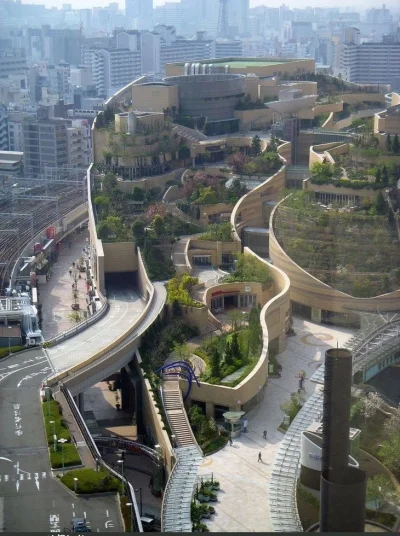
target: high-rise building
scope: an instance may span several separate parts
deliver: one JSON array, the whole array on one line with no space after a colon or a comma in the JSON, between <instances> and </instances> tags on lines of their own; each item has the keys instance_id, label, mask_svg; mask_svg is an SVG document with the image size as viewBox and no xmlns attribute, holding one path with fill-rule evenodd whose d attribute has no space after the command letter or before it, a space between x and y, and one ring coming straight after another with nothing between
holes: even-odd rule
<instances>
[{"instance_id":1,"label":"high-rise building","mask_svg":"<svg viewBox=\"0 0 400 536\"><path fill-rule=\"evenodd\" d=\"M89 166L91 158L91 142L90 125L89 120L73 119L71 125L66 128L67 138L67 163L69 168L79 167L84 168Z\"/></svg>"},{"instance_id":2,"label":"high-rise building","mask_svg":"<svg viewBox=\"0 0 400 536\"><path fill-rule=\"evenodd\" d=\"M8 116L6 107L0 104L0 150L7 150L9 149L8 144Z\"/></svg>"},{"instance_id":3,"label":"high-rise building","mask_svg":"<svg viewBox=\"0 0 400 536\"><path fill-rule=\"evenodd\" d=\"M229 35L238 36L244 36L248 35L249 31L249 0L228 0L227 5L228 27L228 31Z\"/></svg>"},{"instance_id":4,"label":"high-rise building","mask_svg":"<svg viewBox=\"0 0 400 536\"><path fill-rule=\"evenodd\" d=\"M381 42L371 42L359 44L352 42L337 45L335 51L335 59L334 72L335 76L341 75L344 80L357 83L383 84L390 84L394 90L400 88L400 40L396 38L392 40L384 40Z\"/></svg>"},{"instance_id":5,"label":"high-rise building","mask_svg":"<svg viewBox=\"0 0 400 536\"><path fill-rule=\"evenodd\" d=\"M24 165L26 172L36 176L40 174L46 166L55 167L60 167L68 164L67 131L67 121L60 119L26 120L23 125Z\"/></svg>"},{"instance_id":6,"label":"high-rise building","mask_svg":"<svg viewBox=\"0 0 400 536\"><path fill-rule=\"evenodd\" d=\"M291 24L291 38L295 41L300 43L309 41L313 35L312 24L311 22L294 22L294 20Z\"/></svg>"},{"instance_id":7,"label":"high-rise building","mask_svg":"<svg viewBox=\"0 0 400 536\"><path fill-rule=\"evenodd\" d=\"M97 90L98 96L103 97L108 97L112 95L117 91L139 76L141 72L141 60L139 51L134 51L124 48L119 48L115 49L101 49L94 52L93 59L92 70L93 82Z\"/></svg>"},{"instance_id":8,"label":"high-rise building","mask_svg":"<svg viewBox=\"0 0 400 536\"><path fill-rule=\"evenodd\" d=\"M126 15L131 19L133 19L134 27L137 29L145 29L151 27L152 23L153 11L153 0L125 0L125 7Z\"/></svg>"},{"instance_id":9,"label":"high-rise building","mask_svg":"<svg viewBox=\"0 0 400 536\"><path fill-rule=\"evenodd\" d=\"M20 49L7 49L0 52L0 78L11 75L18 74L27 74L28 67L27 66L27 62L24 50Z\"/></svg>"}]
</instances>

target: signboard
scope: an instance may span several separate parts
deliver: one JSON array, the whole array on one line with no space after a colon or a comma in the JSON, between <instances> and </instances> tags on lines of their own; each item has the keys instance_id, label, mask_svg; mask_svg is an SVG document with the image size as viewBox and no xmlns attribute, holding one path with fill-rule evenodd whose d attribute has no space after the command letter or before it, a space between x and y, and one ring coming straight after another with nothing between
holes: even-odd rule
<instances>
[{"instance_id":1,"label":"signboard","mask_svg":"<svg viewBox=\"0 0 400 536\"><path fill-rule=\"evenodd\" d=\"M56 236L56 231L55 227L48 227L46 233L47 239L54 239Z\"/></svg>"},{"instance_id":2,"label":"signboard","mask_svg":"<svg viewBox=\"0 0 400 536\"><path fill-rule=\"evenodd\" d=\"M42 249L41 243L39 242L38 242L34 244L34 254L35 256L41 253Z\"/></svg>"},{"instance_id":3,"label":"signboard","mask_svg":"<svg viewBox=\"0 0 400 536\"><path fill-rule=\"evenodd\" d=\"M245 288L245 292L251 292L251 287L246 286Z\"/></svg>"}]
</instances>

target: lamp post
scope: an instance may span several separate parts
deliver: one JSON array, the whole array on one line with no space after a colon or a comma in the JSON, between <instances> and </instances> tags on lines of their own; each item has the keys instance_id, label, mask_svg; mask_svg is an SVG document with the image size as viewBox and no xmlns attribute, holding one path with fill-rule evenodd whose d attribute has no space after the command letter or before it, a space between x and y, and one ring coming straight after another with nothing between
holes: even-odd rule
<instances>
[{"instance_id":1,"label":"lamp post","mask_svg":"<svg viewBox=\"0 0 400 536\"><path fill-rule=\"evenodd\" d=\"M139 488L134 490L136 494L137 493L139 492L139 497L140 511L140 515L142 518L143 514L143 507L142 492L142 488Z\"/></svg>"},{"instance_id":2,"label":"lamp post","mask_svg":"<svg viewBox=\"0 0 400 536\"><path fill-rule=\"evenodd\" d=\"M53 420L54 421L49 421L49 423L53 425L53 434L54 448L54 452L56 452L57 451L56 444L57 441L55 429L55 421Z\"/></svg>"},{"instance_id":3,"label":"lamp post","mask_svg":"<svg viewBox=\"0 0 400 536\"><path fill-rule=\"evenodd\" d=\"M121 474L124 479L124 461L121 459L116 462L121 465Z\"/></svg>"},{"instance_id":4,"label":"lamp post","mask_svg":"<svg viewBox=\"0 0 400 536\"><path fill-rule=\"evenodd\" d=\"M74 477L74 492L77 493L78 479L79 478Z\"/></svg>"},{"instance_id":5,"label":"lamp post","mask_svg":"<svg viewBox=\"0 0 400 536\"><path fill-rule=\"evenodd\" d=\"M134 512L133 507L133 503L128 502L127 504L126 502L126 506L130 506L131 508L131 524L130 531L133 532L134 532L133 529L133 518Z\"/></svg>"},{"instance_id":6,"label":"lamp post","mask_svg":"<svg viewBox=\"0 0 400 536\"><path fill-rule=\"evenodd\" d=\"M12 337L8 336L8 341L9 353L8 355L12 354L11 353L11 338ZM10 325L6 326L9 328L7 329L12 329L12 326L8 326Z\"/></svg>"},{"instance_id":7,"label":"lamp post","mask_svg":"<svg viewBox=\"0 0 400 536\"><path fill-rule=\"evenodd\" d=\"M61 443L62 453L62 472L64 476L64 448L63 450L64 444L68 441L64 438L62 438L57 441L60 443Z\"/></svg>"}]
</instances>

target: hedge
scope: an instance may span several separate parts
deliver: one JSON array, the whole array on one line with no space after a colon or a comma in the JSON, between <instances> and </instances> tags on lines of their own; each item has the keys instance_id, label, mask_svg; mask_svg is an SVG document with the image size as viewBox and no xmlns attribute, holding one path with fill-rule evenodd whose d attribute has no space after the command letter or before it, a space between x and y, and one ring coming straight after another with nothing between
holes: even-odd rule
<instances>
[{"instance_id":1,"label":"hedge","mask_svg":"<svg viewBox=\"0 0 400 536\"><path fill-rule=\"evenodd\" d=\"M16 353L26 348L23 346L13 346L9 348L1 348L0 351L0 359L6 357L11 353Z\"/></svg>"},{"instance_id":2,"label":"hedge","mask_svg":"<svg viewBox=\"0 0 400 536\"><path fill-rule=\"evenodd\" d=\"M122 483L115 477L103 470L98 471L88 468L82 468L69 471L61 477L61 482L69 488L69 489L74 490L74 478L78 478L77 485L77 493L82 494L86 494L118 491Z\"/></svg>"},{"instance_id":3,"label":"hedge","mask_svg":"<svg viewBox=\"0 0 400 536\"><path fill-rule=\"evenodd\" d=\"M58 451L54 452L53 446L49 446L50 457L51 467L54 469L58 468L62 468L64 459L64 467L72 467L82 465L82 462L77 449L74 444L69 443L65 443L62 448L60 443L57 446L57 450ZM63 457L62 454L62 449L63 451Z\"/></svg>"}]
</instances>

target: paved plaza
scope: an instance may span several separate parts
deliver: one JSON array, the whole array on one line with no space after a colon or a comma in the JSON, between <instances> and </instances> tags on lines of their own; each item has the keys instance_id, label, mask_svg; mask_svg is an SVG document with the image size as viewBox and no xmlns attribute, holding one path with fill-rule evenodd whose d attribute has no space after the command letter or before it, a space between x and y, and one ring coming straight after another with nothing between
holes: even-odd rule
<instances>
[{"instance_id":1,"label":"paved plaza","mask_svg":"<svg viewBox=\"0 0 400 536\"><path fill-rule=\"evenodd\" d=\"M215 505L216 513L211 519L204 521L212 532L246 532L273 531L268 505L268 484L277 451L285 435L277 430L283 419L283 413L280 408L281 404L289 399L290 394L298 390L298 372L306 371L305 394L307 398L313 393L316 385L308 380L323 361L325 350L336 345L343 346L353 333L352 330L324 326L296 318L293 325L297 335L288 338L286 350L277 357L282 367L282 374L280 379L269 379L263 402L248 413L248 432L244 433L230 445L213 455L206 457L199 470L199 475L212 475L220 482L221 490L218 494L218 501ZM267 430L267 440L263 439L263 430ZM262 462L258 462L259 451L262 455Z\"/></svg>"}]
</instances>

